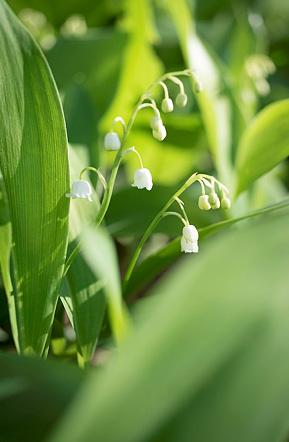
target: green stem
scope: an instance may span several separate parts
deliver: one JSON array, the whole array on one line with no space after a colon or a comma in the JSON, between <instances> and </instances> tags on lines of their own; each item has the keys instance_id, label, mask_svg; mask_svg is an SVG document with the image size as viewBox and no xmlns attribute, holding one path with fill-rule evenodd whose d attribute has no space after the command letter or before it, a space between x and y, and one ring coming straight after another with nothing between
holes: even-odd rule
<instances>
[{"instance_id":1,"label":"green stem","mask_svg":"<svg viewBox=\"0 0 289 442\"><path fill-rule=\"evenodd\" d=\"M186 189L191 186L194 182L198 180L198 175L199 174L195 173L185 182L183 186L179 188L176 192L163 207L160 211L151 222L141 239L132 257L127 269L126 273L124 277L124 286L127 284L138 260L144 245L159 223L163 217L163 216L167 210Z\"/></svg>"}]
</instances>

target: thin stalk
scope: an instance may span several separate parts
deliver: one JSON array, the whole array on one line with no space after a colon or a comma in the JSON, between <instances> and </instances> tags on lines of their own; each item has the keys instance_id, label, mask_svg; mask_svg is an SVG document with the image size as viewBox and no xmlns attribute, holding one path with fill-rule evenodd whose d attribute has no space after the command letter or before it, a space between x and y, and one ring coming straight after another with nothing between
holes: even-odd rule
<instances>
[{"instance_id":1,"label":"thin stalk","mask_svg":"<svg viewBox=\"0 0 289 442\"><path fill-rule=\"evenodd\" d=\"M159 223L163 217L163 216L168 209L185 190L189 187L196 181L198 180L198 174L196 173L190 177L176 192L168 201L158 213L152 221L146 230L139 243L132 257L127 269L126 273L124 277L124 286L127 284L138 260L144 245Z\"/></svg>"}]
</instances>

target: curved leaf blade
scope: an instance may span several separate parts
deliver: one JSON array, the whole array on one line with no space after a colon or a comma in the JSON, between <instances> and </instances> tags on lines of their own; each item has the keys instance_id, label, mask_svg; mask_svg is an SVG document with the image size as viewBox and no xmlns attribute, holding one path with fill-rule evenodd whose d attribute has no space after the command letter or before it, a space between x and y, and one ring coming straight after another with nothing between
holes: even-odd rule
<instances>
[{"instance_id":1,"label":"curved leaf blade","mask_svg":"<svg viewBox=\"0 0 289 442\"><path fill-rule=\"evenodd\" d=\"M44 350L54 315L63 268L67 243L69 201L65 197L65 193L69 187L66 131L59 97L48 66L42 54L31 37L2 0L0 0L0 115L2 126L0 133L0 167L6 191L13 238L12 258L13 272L13 293L15 302L20 352L42 354Z\"/></svg>"}]
</instances>

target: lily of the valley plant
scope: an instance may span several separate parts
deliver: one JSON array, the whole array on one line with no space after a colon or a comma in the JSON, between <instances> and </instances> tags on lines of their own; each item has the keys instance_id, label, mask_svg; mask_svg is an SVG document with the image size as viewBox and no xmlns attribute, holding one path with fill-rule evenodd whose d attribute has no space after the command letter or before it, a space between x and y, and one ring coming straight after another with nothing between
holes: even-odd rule
<instances>
[{"instance_id":1,"label":"lily of the valley plant","mask_svg":"<svg viewBox=\"0 0 289 442\"><path fill-rule=\"evenodd\" d=\"M160 141L165 140L167 132L160 112L168 113L173 111L175 106L180 107L186 107L188 100L181 77L190 76L193 81L195 93L201 93L203 87L196 74L190 70L164 74L160 79L153 83L141 97L127 124L121 116L116 117L112 123L111 130L104 136L104 150L117 152L113 164L108 183L99 170L92 167L88 167L82 170L78 181L73 182L71 192L65 196L72 198L81 198L91 200L92 191L90 183L82 179L83 174L88 170L93 171L97 174L104 188L104 194L96 220L96 225L100 225L109 207L118 170L123 159L130 153L137 155L140 166L135 172L132 186L140 190L144 189L150 191L153 187L153 178L149 169L145 167L141 156L135 146L126 147L128 135L132 128L138 113L144 109L150 109L152 113L150 124L153 137ZM194 172L185 183L178 189L152 221L144 233L130 262L125 277L125 283L129 279L145 243L155 229L162 218L170 215L178 217L182 221L183 226L180 244L181 251L185 253L197 253L199 249L198 242L199 236L197 227L189 221L183 202L180 198L181 194L195 182L199 183L201 192L198 202L199 209L206 211L212 209L229 209L231 205L227 187L212 176ZM161 104L161 112L152 94L157 87L161 87L164 95ZM174 103L170 96L168 84L175 84L178 88L178 94ZM69 266L80 248L78 244L67 261ZM118 123L122 128L122 136L114 129ZM179 211L171 211L167 210L175 203Z\"/></svg>"}]
</instances>

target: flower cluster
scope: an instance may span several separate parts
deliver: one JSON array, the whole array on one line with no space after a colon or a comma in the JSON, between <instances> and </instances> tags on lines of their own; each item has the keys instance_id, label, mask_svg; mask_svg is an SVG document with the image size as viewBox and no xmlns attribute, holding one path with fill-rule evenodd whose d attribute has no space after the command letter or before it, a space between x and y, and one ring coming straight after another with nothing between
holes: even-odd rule
<instances>
[{"instance_id":1,"label":"flower cluster","mask_svg":"<svg viewBox=\"0 0 289 442\"><path fill-rule=\"evenodd\" d=\"M272 60L267 56L263 54L254 54L249 57L246 62L245 67L246 71L248 75L252 80L258 93L262 96L266 96L270 91L270 85L267 80L267 77L275 72L276 68Z\"/></svg>"},{"instance_id":2,"label":"flower cluster","mask_svg":"<svg viewBox=\"0 0 289 442\"><path fill-rule=\"evenodd\" d=\"M82 175L88 171L94 171L101 182L105 191L100 211L98 222L102 221L109 204L116 175L119 166L123 158L130 153L137 155L140 165L135 171L132 186L138 189L145 189L149 191L153 188L153 179L150 170L144 166L141 155L134 146L124 149L128 133L134 122L138 112L142 109L148 108L154 112L150 122L153 137L160 141L165 140L167 133L162 119L161 112L166 113L173 112L174 106L181 107L187 106L188 98L185 92L183 83L178 76L185 75L191 75L194 81L194 89L197 94L202 90L202 85L194 72L187 70L181 72L166 74L160 80L153 84L141 98L127 126L122 117L117 117L113 120L111 130L104 136L104 149L110 151L117 151L110 179L108 184L99 170L92 167L88 167L82 170L78 181L73 181L71 192L65 195L70 198L80 198L92 201L92 189L90 183L82 179ZM215 178L209 175L194 173L169 201L148 228L149 232L159 222L162 217L169 215L174 215L181 219L183 226L181 240L181 251L185 253L198 253L198 242L199 236L197 228L189 222L183 202L178 196L195 182L199 182L201 189L201 194L198 201L198 205L201 210L220 209L218 208L229 209L231 204L227 187ZM151 94L151 90L157 86L161 86L164 95L159 109ZM167 81L175 84L178 88L178 93L174 101L170 96ZM167 209L176 201L181 212L168 212ZM122 127L122 138L114 127L119 123Z\"/></svg>"},{"instance_id":3,"label":"flower cluster","mask_svg":"<svg viewBox=\"0 0 289 442\"><path fill-rule=\"evenodd\" d=\"M219 181L215 178L211 176L200 174L198 180L201 186L202 193L201 194L198 201L198 205L201 210L219 209L220 207L225 210L229 209L231 206L231 202L229 196L229 191L226 186ZM208 195L206 192L206 187L208 190ZM219 195L220 193L221 199L220 199ZM217 186L217 191L215 190Z\"/></svg>"}]
</instances>

